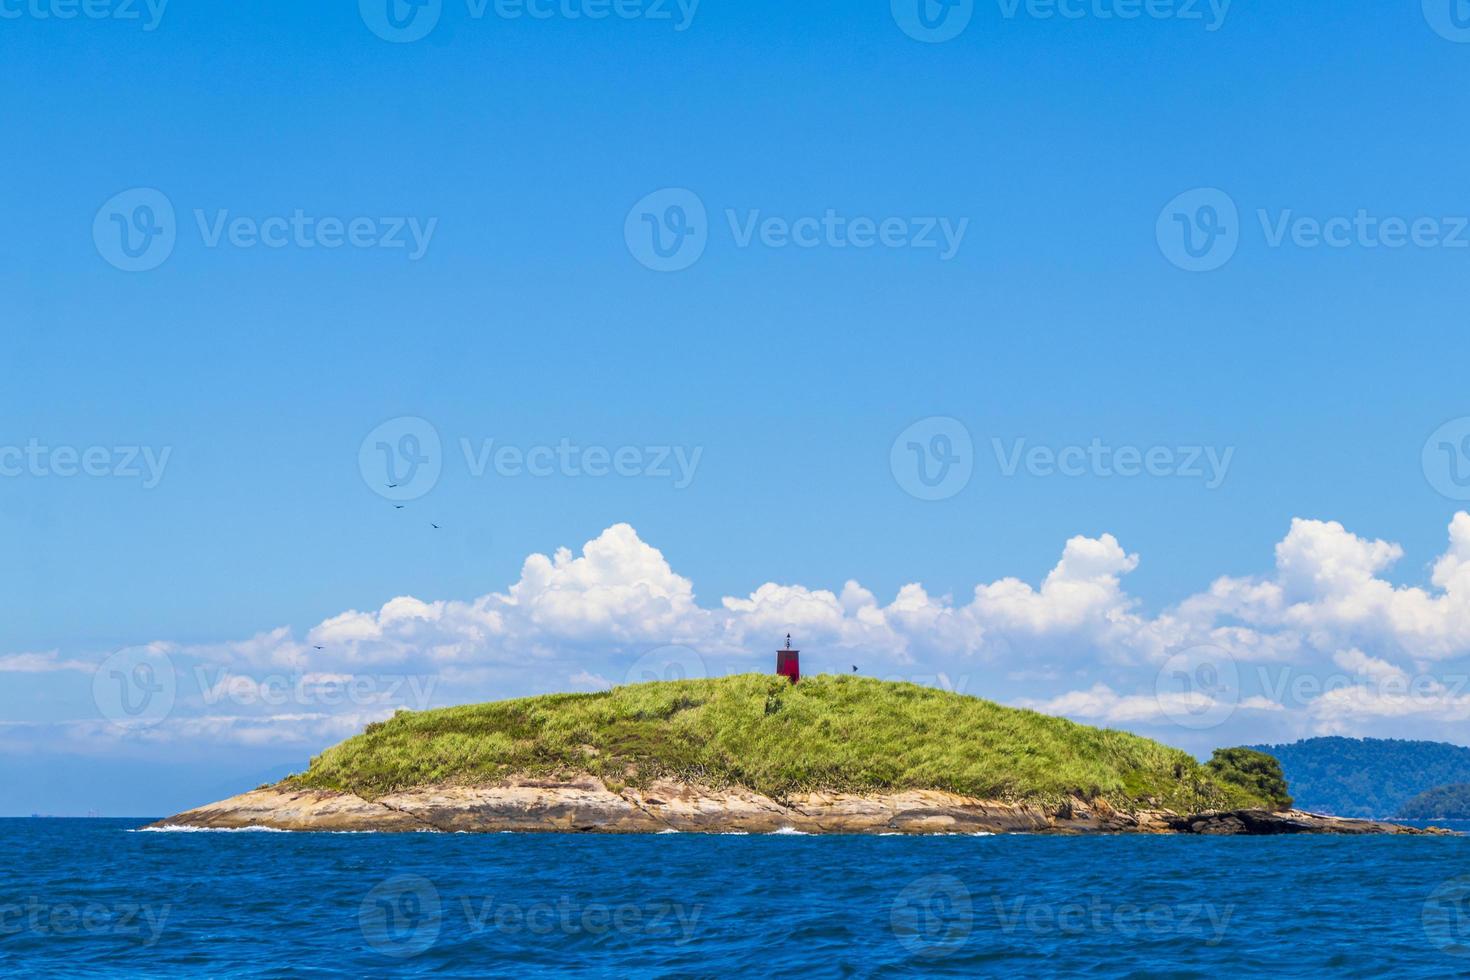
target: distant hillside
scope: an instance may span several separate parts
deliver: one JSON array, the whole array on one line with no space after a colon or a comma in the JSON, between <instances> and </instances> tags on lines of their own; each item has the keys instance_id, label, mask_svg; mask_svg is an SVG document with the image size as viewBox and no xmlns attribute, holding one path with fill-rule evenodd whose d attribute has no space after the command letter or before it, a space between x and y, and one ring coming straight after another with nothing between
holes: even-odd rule
<instances>
[{"instance_id":1,"label":"distant hillside","mask_svg":"<svg viewBox=\"0 0 1470 980\"><path fill-rule=\"evenodd\" d=\"M1461 820L1470 819L1470 784L1462 783L1439 787L1420 793L1404 804L1398 816L1410 820L1433 820L1442 819Z\"/></svg>"},{"instance_id":2,"label":"distant hillside","mask_svg":"<svg viewBox=\"0 0 1470 980\"><path fill-rule=\"evenodd\" d=\"M1278 758L1298 808L1349 817L1396 817L1410 799L1425 791L1450 784L1470 783L1470 748L1440 742L1326 737L1309 739L1285 745L1259 745L1251 747Z\"/></svg>"}]
</instances>

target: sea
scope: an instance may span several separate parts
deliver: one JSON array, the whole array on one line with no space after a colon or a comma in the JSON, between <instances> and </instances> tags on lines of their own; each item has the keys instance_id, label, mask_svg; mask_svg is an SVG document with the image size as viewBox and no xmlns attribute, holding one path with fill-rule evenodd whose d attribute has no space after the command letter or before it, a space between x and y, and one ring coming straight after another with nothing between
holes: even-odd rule
<instances>
[{"instance_id":1,"label":"sea","mask_svg":"<svg viewBox=\"0 0 1470 980\"><path fill-rule=\"evenodd\" d=\"M947 836L374 834L143 830L145 819L0 819L0 974L52 977L370 977L396 975L544 977L1271 976L1470 977L1470 837Z\"/></svg>"}]
</instances>

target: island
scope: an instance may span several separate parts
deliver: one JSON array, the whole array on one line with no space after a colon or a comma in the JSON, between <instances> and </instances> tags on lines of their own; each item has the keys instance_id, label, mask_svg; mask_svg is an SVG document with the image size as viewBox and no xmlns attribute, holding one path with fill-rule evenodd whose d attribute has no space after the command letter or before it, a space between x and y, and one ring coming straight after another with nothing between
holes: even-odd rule
<instances>
[{"instance_id":1,"label":"island","mask_svg":"<svg viewBox=\"0 0 1470 980\"><path fill-rule=\"evenodd\" d=\"M271 785L161 820L155 827L306 831L901 834L1086 833L1246 834L1431 832L1374 821L1350 820L1293 810L1276 760L1245 748L1222 750L1206 765L1178 749L1144 738L918 685L849 676L780 677L749 675L636 684L595 693L561 694L418 712L403 711L316 756L306 770Z\"/></svg>"},{"instance_id":2,"label":"island","mask_svg":"<svg viewBox=\"0 0 1470 980\"><path fill-rule=\"evenodd\" d=\"M1458 783L1433 788L1416 795L1401 806L1398 811L1399 818L1425 821L1432 820L1470 820L1470 784Z\"/></svg>"}]
</instances>

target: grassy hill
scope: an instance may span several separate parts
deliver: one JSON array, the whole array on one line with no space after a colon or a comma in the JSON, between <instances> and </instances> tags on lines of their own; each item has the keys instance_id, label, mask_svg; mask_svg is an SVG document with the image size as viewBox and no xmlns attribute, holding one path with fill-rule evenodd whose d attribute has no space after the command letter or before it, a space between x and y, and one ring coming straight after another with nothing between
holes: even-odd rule
<instances>
[{"instance_id":1,"label":"grassy hill","mask_svg":"<svg viewBox=\"0 0 1470 980\"><path fill-rule=\"evenodd\" d=\"M778 799L805 790L867 791L901 789L939 789L989 799L1057 801L1071 794L1107 800L1118 808L1158 804L1182 811L1264 805L1252 789L1218 778L1185 752L1142 738L916 685L845 676L813 675L795 686L772 675L750 675L633 685L598 693L554 695L422 712L403 712L320 754L305 773L287 778L289 786L350 791L371 798L413 786L492 783L510 775L597 774L615 787L668 777L714 786L743 785Z\"/></svg>"},{"instance_id":2,"label":"grassy hill","mask_svg":"<svg viewBox=\"0 0 1470 980\"><path fill-rule=\"evenodd\" d=\"M1264 745L1252 747L1278 758L1298 805L1303 809L1349 817L1387 817L1399 814L1409 799L1426 790L1447 784L1470 783L1470 748L1439 742L1333 737L1319 737L1282 745Z\"/></svg>"}]
</instances>

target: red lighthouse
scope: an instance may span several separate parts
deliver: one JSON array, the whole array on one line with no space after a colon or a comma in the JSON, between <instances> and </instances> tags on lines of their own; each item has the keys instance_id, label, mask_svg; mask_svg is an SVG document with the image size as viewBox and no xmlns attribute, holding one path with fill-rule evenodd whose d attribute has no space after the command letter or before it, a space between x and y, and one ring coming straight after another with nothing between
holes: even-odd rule
<instances>
[{"instance_id":1,"label":"red lighthouse","mask_svg":"<svg viewBox=\"0 0 1470 980\"><path fill-rule=\"evenodd\" d=\"M791 648L791 636L787 634L785 648L777 650L776 671L777 675L788 677L792 684L798 683L800 677L799 658L799 651Z\"/></svg>"}]
</instances>

